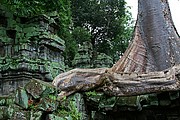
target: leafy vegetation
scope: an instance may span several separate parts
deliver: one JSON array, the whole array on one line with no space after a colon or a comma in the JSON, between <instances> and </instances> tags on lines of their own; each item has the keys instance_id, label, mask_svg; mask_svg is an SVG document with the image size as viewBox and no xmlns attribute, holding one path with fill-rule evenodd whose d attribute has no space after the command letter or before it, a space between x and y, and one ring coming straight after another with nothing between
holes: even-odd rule
<instances>
[{"instance_id":1,"label":"leafy vegetation","mask_svg":"<svg viewBox=\"0 0 180 120\"><path fill-rule=\"evenodd\" d=\"M96 91L89 91L85 93L87 96L96 96L97 95Z\"/></svg>"},{"instance_id":2,"label":"leafy vegetation","mask_svg":"<svg viewBox=\"0 0 180 120\"><path fill-rule=\"evenodd\" d=\"M55 17L56 22L58 23L60 27L60 31L58 31L58 32L62 39L66 39L66 36L67 38L69 32L69 28L71 25L72 24L71 15L70 1L68 0L31 0L33 1L25 0L2 0L1 2L0 0L1 5L2 5L6 7L10 10L16 15L22 17L29 17L36 16L42 14L46 14L48 15L54 13L58 16L57 20Z\"/></svg>"},{"instance_id":3,"label":"leafy vegetation","mask_svg":"<svg viewBox=\"0 0 180 120\"><path fill-rule=\"evenodd\" d=\"M70 99L63 99L63 101L61 102L65 103L61 105L58 112L58 115L63 116L63 118L65 118L67 120L80 120L82 116L81 117L81 112L80 114L77 108L76 103L72 98Z\"/></svg>"},{"instance_id":4,"label":"leafy vegetation","mask_svg":"<svg viewBox=\"0 0 180 120\"><path fill-rule=\"evenodd\" d=\"M131 25L129 24L131 19L131 15L126 8L126 4L124 0L85 0L81 1L77 0L71 0L72 6L72 13L73 21L75 29L77 28L75 27L81 27L87 30L90 34L90 40L93 47L94 52L97 52L104 53L110 56L116 60L123 54L129 42L131 35L132 30L133 30ZM81 36L78 31L77 33L76 31L77 35Z\"/></svg>"}]
</instances>

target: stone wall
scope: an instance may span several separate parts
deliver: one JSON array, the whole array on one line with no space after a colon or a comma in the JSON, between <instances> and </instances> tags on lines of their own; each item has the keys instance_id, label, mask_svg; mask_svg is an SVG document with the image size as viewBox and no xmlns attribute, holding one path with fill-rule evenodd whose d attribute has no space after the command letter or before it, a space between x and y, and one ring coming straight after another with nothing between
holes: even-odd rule
<instances>
[{"instance_id":1,"label":"stone wall","mask_svg":"<svg viewBox=\"0 0 180 120\"><path fill-rule=\"evenodd\" d=\"M13 91L20 86L24 85L32 78L36 78L45 81L52 81L54 77L65 70L64 63L64 59L62 53L65 48L64 42L57 34L58 29L60 29L56 22L57 15L46 16L48 15L42 15L30 18L18 17L12 14L6 10L1 5L0 10L0 95L4 95L8 94Z\"/></svg>"},{"instance_id":2,"label":"stone wall","mask_svg":"<svg viewBox=\"0 0 180 120\"><path fill-rule=\"evenodd\" d=\"M84 112L85 110L82 97L82 95L78 93L68 98L59 99L57 95L59 91L51 84L46 82L40 81L42 80L31 79L24 87L20 88L18 88L15 92L10 95L6 96L0 96L0 120L81 120L79 119L87 120Z\"/></svg>"},{"instance_id":3,"label":"stone wall","mask_svg":"<svg viewBox=\"0 0 180 120\"><path fill-rule=\"evenodd\" d=\"M87 92L85 95L85 102L87 106L88 112L89 110L88 115L90 116L92 120L179 120L180 118L180 100L179 91L167 92L160 93L154 94L156 93L150 94L137 96L121 97L108 96L103 94L104 93L97 93L93 91L94 92Z\"/></svg>"}]
</instances>

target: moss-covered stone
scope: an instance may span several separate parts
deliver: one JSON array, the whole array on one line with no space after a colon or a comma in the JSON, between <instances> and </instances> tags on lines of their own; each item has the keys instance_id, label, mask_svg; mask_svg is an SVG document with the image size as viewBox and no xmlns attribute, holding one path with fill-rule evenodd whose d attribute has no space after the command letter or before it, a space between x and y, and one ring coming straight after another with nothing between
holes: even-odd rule
<instances>
[{"instance_id":1,"label":"moss-covered stone","mask_svg":"<svg viewBox=\"0 0 180 120\"><path fill-rule=\"evenodd\" d=\"M19 88L19 90L18 88L15 94L15 103L22 107L22 108L27 109L28 107L28 97L27 93L23 88Z\"/></svg>"},{"instance_id":2,"label":"moss-covered stone","mask_svg":"<svg viewBox=\"0 0 180 120\"><path fill-rule=\"evenodd\" d=\"M103 98L101 99L98 107L101 109L107 109L105 110L109 109L110 110L111 109L112 110L116 103L116 101L117 97L111 97L107 98Z\"/></svg>"},{"instance_id":3,"label":"moss-covered stone","mask_svg":"<svg viewBox=\"0 0 180 120\"><path fill-rule=\"evenodd\" d=\"M26 84L24 88L28 93L29 94L35 98L36 99L40 98L42 96L47 96L52 93L56 93L57 91L56 87L49 83L45 82L35 79L32 80L28 83Z\"/></svg>"},{"instance_id":4,"label":"moss-covered stone","mask_svg":"<svg viewBox=\"0 0 180 120\"><path fill-rule=\"evenodd\" d=\"M0 97L0 119L4 120L8 119L13 120L19 119L24 120L39 120L43 119L58 120L60 119L65 120L69 119L76 120L98 119L100 120L113 118L114 119L119 116L120 119L124 115L122 114L127 113L131 115L135 115L131 113L137 112L137 118L141 118L144 112L144 118L148 112L143 110L160 109L166 107L171 108L176 105L177 105L178 99L170 100L170 94L173 94L168 92L160 94L151 94L135 96L125 97L118 97L108 96L104 94L94 91L87 92L84 94L77 93L59 101L57 98L57 94L58 92L54 86L49 83L40 81L40 80L33 79L23 88L19 88L13 95ZM39 92L34 91L34 86L38 87ZM168 118L173 118L170 117L171 113L167 113ZM152 113L158 116L159 113ZM112 115L116 117L112 117ZM38 86L37 85L38 82Z\"/></svg>"},{"instance_id":5,"label":"moss-covered stone","mask_svg":"<svg viewBox=\"0 0 180 120\"><path fill-rule=\"evenodd\" d=\"M58 25L53 18L47 15L41 15L30 18L18 17L12 13L8 12L7 9L0 5L1 14L0 14L2 22L0 22L0 37L0 82L2 82L2 91L0 95L6 95L12 92L18 88L23 86L32 78L36 78L45 81L52 81L54 77L60 73L65 71L64 59L62 54L65 48L65 42L57 35L57 31L60 29ZM16 78L16 81L13 79Z\"/></svg>"},{"instance_id":6,"label":"moss-covered stone","mask_svg":"<svg viewBox=\"0 0 180 120\"><path fill-rule=\"evenodd\" d=\"M82 42L82 46L81 44L78 49L78 53L76 54L72 63L74 67L83 68L92 68L93 66L92 62L91 64L92 54L92 45L88 42L84 42L83 44Z\"/></svg>"}]
</instances>

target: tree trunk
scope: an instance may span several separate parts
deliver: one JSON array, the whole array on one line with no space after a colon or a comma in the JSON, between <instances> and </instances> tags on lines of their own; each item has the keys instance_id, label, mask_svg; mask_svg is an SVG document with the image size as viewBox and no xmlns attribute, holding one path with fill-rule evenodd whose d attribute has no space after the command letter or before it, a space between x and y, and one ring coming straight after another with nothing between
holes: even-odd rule
<instances>
[{"instance_id":1,"label":"tree trunk","mask_svg":"<svg viewBox=\"0 0 180 120\"><path fill-rule=\"evenodd\" d=\"M171 15L169 7L167 0L138 0L138 17L134 31L134 35L132 41L129 46L124 55L111 69L98 69L74 70L57 76L53 82L54 85L60 88L65 91L60 94L61 96L68 95L74 92L79 91L84 91L96 88L103 90L107 94L117 96L126 96L144 94L148 93L165 91L178 90L180 89L179 81L180 79L180 66L175 64L180 64L180 39L178 34L174 26ZM173 67L171 66L176 66L169 70L163 71L164 70ZM162 72L153 72L155 71L160 71ZM139 73L136 76L135 73Z\"/></svg>"},{"instance_id":2,"label":"tree trunk","mask_svg":"<svg viewBox=\"0 0 180 120\"><path fill-rule=\"evenodd\" d=\"M139 0L138 3L138 16L134 32L134 35L132 41L129 46L124 55L112 68L113 73L114 72L139 72L160 71L166 69L176 64L180 64L180 41L179 36L174 26L171 15L169 7L167 0Z\"/></svg>"}]
</instances>

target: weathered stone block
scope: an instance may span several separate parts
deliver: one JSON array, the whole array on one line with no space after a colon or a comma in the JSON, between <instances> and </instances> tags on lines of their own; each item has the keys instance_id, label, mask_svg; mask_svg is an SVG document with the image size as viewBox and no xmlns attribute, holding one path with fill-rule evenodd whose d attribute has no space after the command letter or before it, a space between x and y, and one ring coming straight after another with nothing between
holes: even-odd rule
<instances>
[{"instance_id":1,"label":"weathered stone block","mask_svg":"<svg viewBox=\"0 0 180 120\"><path fill-rule=\"evenodd\" d=\"M38 80L32 79L34 80L32 80L28 83L26 84L24 89L28 92L28 94L32 95L32 96L36 99L40 98L43 94L43 96L47 96L52 93L56 93L57 90L56 87L49 83Z\"/></svg>"},{"instance_id":2,"label":"weathered stone block","mask_svg":"<svg viewBox=\"0 0 180 120\"><path fill-rule=\"evenodd\" d=\"M137 103L140 102L138 100L138 96L132 96L128 97L119 97L119 99L117 101L117 105L120 106L124 106L129 105L127 106L137 107Z\"/></svg>"},{"instance_id":3,"label":"weathered stone block","mask_svg":"<svg viewBox=\"0 0 180 120\"><path fill-rule=\"evenodd\" d=\"M23 108L27 109L28 107L28 97L27 93L23 88L19 88L19 90L18 88L15 94L15 103L22 107Z\"/></svg>"}]
</instances>

